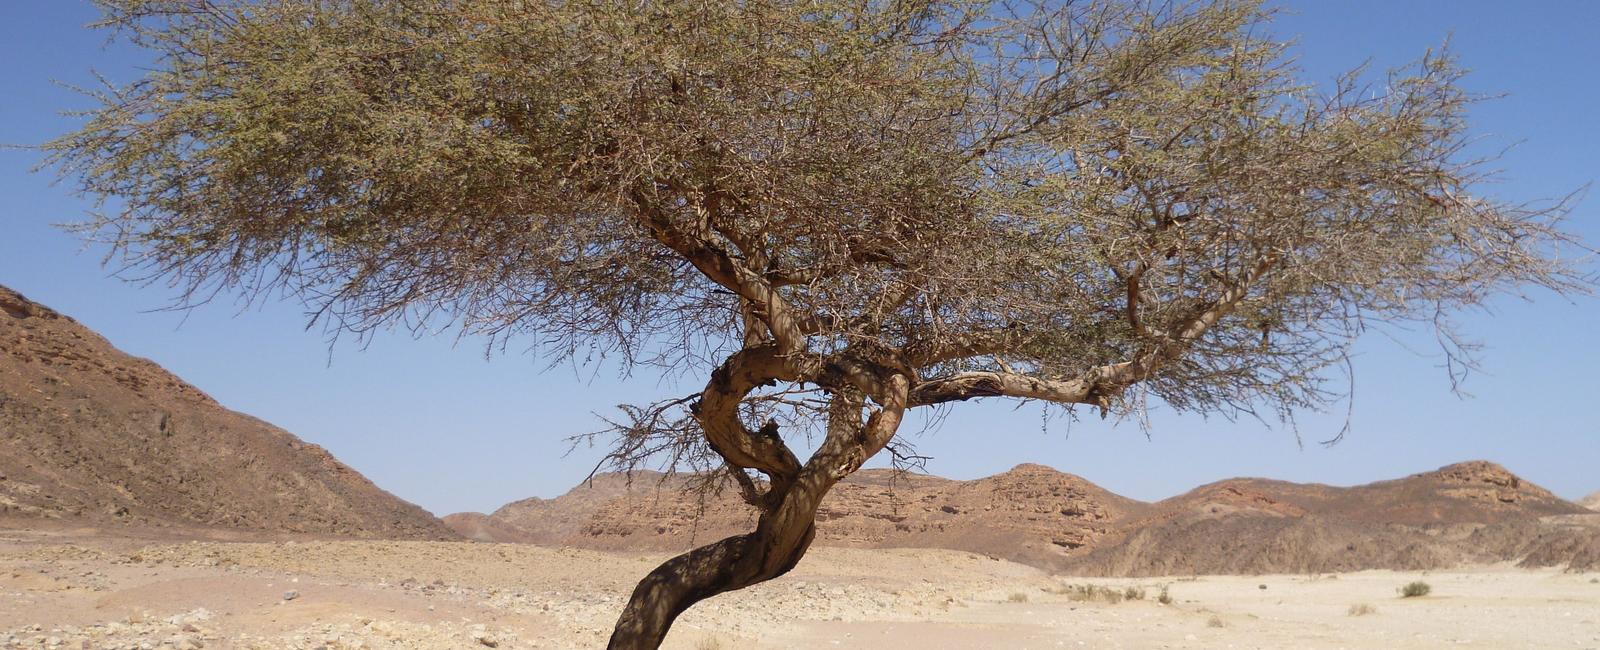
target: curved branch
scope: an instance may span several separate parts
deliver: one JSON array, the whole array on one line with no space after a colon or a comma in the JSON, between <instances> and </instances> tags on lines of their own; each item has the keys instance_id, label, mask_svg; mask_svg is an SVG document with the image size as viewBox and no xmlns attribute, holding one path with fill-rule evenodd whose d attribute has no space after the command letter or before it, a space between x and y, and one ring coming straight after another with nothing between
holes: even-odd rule
<instances>
[{"instance_id":1,"label":"curved branch","mask_svg":"<svg viewBox=\"0 0 1600 650\"><path fill-rule=\"evenodd\" d=\"M1174 337L1163 337L1158 344L1132 360L1097 367L1074 379L1050 379L1009 372L962 372L921 382L910 391L910 406L924 406L982 397L999 396L1041 400L1066 404L1086 404L1108 409L1111 399L1130 386L1148 378L1189 349L1205 332L1234 310L1248 294L1251 286L1262 278L1280 260L1276 253L1263 256L1257 264L1229 287L1208 307L1186 322Z\"/></svg>"},{"instance_id":2,"label":"curved branch","mask_svg":"<svg viewBox=\"0 0 1600 650\"><path fill-rule=\"evenodd\" d=\"M655 239L686 259L707 277L750 303L752 313L765 323L784 352L795 353L805 350L805 337L800 324L802 320L763 275L749 268L717 242L708 224L710 215L703 215L700 233L688 233L674 224L671 218L642 191L635 189L629 195L643 223Z\"/></svg>"},{"instance_id":3,"label":"curved branch","mask_svg":"<svg viewBox=\"0 0 1600 650\"><path fill-rule=\"evenodd\" d=\"M691 406L691 411L699 423L711 447L735 468L753 468L766 473L776 486L793 480L800 470L800 463L794 454L772 430L750 431L739 419L738 406L753 389L779 381L796 381L803 377L791 370L790 360L773 345L745 349L731 356L714 371L698 402Z\"/></svg>"}]
</instances>

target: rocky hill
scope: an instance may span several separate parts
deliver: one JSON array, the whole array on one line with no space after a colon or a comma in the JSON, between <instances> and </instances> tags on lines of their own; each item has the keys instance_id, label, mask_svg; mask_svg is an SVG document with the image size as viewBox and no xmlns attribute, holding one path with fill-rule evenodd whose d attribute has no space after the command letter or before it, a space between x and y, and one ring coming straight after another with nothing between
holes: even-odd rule
<instances>
[{"instance_id":1,"label":"rocky hill","mask_svg":"<svg viewBox=\"0 0 1600 650\"><path fill-rule=\"evenodd\" d=\"M1600 541L1600 519L1492 463L1475 460L1400 479L1346 488L1255 479L1235 479L1208 485L1152 505L1144 516L1118 522L1116 536L1121 539L1075 559L1066 568L1079 572L1106 575L1229 574L1328 572L1373 569L1433 569L1461 564L1517 560L1539 565L1592 563L1590 542Z\"/></svg>"},{"instance_id":2,"label":"rocky hill","mask_svg":"<svg viewBox=\"0 0 1600 650\"><path fill-rule=\"evenodd\" d=\"M459 535L471 540L484 541L526 543L537 543L541 540L531 534L484 513L472 512L450 514L442 518L443 523Z\"/></svg>"},{"instance_id":3,"label":"rocky hill","mask_svg":"<svg viewBox=\"0 0 1600 650\"><path fill-rule=\"evenodd\" d=\"M1592 510L1600 511L1600 490L1579 500L1578 503Z\"/></svg>"},{"instance_id":4,"label":"rocky hill","mask_svg":"<svg viewBox=\"0 0 1600 650\"><path fill-rule=\"evenodd\" d=\"M208 396L150 361L126 355L84 325L0 286L0 433L0 516L171 527L203 527L383 538L455 538L454 533L431 514L382 490L325 451L265 422L224 408Z\"/></svg>"},{"instance_id":5,"label":"rocky hill","mask_svg":"<svg viewBox=\"0 0 1600 650\"><path fill-rule=\"evenodd\" d=\"M1378 568L1409 569L1440 568L1464 563L1514 560L1540 566L1600 567L1600 517L1517 477L1498 465L1481 461L1458 464L1400 479L1347 488L1256 479L1222 481L1152 504L1117 496L1083 479L1039 465L1022 465L1002 474L968 482L866 469L838 484L819 510L818 545L855 547L929 547L971 551L1061 571L1097 575L1122 575L1325 572ZM630 476L604 474L556 499L531 499L510 503L483 520L446 518L465 536L491 541L518 541L611 550L679 550L750 529L754 514L731 494L700 496L683 491L688 478L641 471Z\"/></svg>"},{"instance_id":6,"label":"rocky hill","mask_svg":"<svg viewBox=\"0 0 1600 650\"><path fill-rule=\"evenodd\" d=\"M1091 546L1110 531L1110 523L1139 511L1144 504L1112 494L1081 478L1038 465L1021 465L1006 473L973 481L954 481L928 475L900 474L880 469L862 470L836 486L819 510L819 544L848 547L930 547L972 551L1050 565ZM501 528L485 527L468 514L445 519L465 536L488 541L520 541L611 550L679 550L751 529L755 514L732 494L706 495L685 491L689 477L637 471L631 475L603 474L555 499L526 499L505 505L490 516Z\"/></svg>"}]
</instances>

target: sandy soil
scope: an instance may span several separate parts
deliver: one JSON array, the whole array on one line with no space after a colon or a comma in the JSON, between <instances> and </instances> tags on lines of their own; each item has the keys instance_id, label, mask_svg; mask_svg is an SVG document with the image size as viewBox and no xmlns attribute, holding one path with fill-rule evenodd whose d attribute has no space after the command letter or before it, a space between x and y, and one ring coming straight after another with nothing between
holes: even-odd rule
<instances>
[{"instance_id":1,"label":"sandy soil","mask_svg":"<svg viewBox=\"0 0 1600 650\"><path fill-rule=\"evenodd\" d=\"M1380 572L1314 576L1187 577L1129 580L1053 577L1033 568L966 553L922 550L854 550L817 548L785 579L704 602L680 619L666 645L670 648L1168 648L1600 648L1600 575L1496 567L1423 574ZM0 530L0 648L574 648L603 646L609 627L633 583L664 556L555 549L505 544L418 542L220 541L178 542L56 531ZM1145 592L1142 600L1084 599L1078 587L1090 584ZM1413 579L1432 585L1429 597L1401 599L1395 590ZM1357 615L1353 608L1363 604L1375 611ZM1164 587L1172 602L1156 601Z\"/></svg>"}]
</instances>

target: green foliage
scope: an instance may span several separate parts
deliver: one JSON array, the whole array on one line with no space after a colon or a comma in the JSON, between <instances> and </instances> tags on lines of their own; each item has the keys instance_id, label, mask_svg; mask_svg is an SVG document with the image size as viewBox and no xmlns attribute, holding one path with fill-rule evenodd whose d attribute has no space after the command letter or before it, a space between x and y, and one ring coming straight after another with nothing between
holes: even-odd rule
<instances>
[{"instance_id":1,"label":"green foliage","mask_svg":"<svg viewBox=\"0 0 1600 650\"><path fill-rule=\"evenodd\" d=\"M1524 283L1576 287L1556 253L1569 239L1551 226L1562 206L1534 211L1472 195L1483 172L1461 154L1469 99L1450 56L1432 55L1370 87L1359 74L1315 92L1293 76L1281 44L1262 38L1268 13L1252 2L1005 5L978 2L655 3L643 12L624 5L467 0L425 13L393 0L242 2L99 0L109 26L160 57L147 78L102 92L84 127L49 144L50 162L111 210L84 229L113 243L134 273L175 281L195 301L220 288L292 291L336 331L452 323L490 335L532 334L556 357L621 352L623 361L699 365L744 334L739 301L780 301L816 350L865 341L903 351L924 375L1003 362L1038 378L1076 377L1109 363L1138 362L1117 384L1140 383L1175 408L1227 409L1262 400L1285 409L1324 401L1321 380L1365 321L1412 320L1445 325L1439 314Z\"/></svg>"},{"instance_id":2,"label":"green foliage","mask_svg":"<svg viewBox=\"0 0 1600 650\"><path fill-rule=\"evenodd\" d=\"M1431 593L1431 587L1428 583L1420 581L1414 581L1405 585L1398 590L1402 598L1407 598L1422 597Z\"/></svg>"}]
</instances>

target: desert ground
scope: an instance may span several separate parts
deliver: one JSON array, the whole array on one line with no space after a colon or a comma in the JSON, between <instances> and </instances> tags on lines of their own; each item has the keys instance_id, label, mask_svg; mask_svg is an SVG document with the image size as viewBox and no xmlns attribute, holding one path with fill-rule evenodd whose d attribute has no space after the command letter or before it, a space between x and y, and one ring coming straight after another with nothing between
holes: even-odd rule
<instances>
[{"instance_id":1,"label":"desert ground","mask_svg":"<svg viewBox=\"0 0 1600 650\"><path fill-rule=\"evenodd\" d=\"M679 619L665 647L698 650L716 648L1600 648L1600 575L1496 566L1429 572L1369 571L1343 574L1090 579L1050 575L1036 568L968 553L937 550L874 550L817 548L785 579L706 601ZM616 553L510 544L439 542L177 540L169 535L62 529L0 529L0 648L578 648L603 646L610 624L635 580L666 556L660 554ZM1433 593L1419 598L1399 598L1398 587L1416 580L1428 582ZM1085 597L1087 585L1108 587ZM1126 592L1135 599L1109 602ZM1158 602L1164 588L1171 602Z\"/></svg>"}]
</instances>

